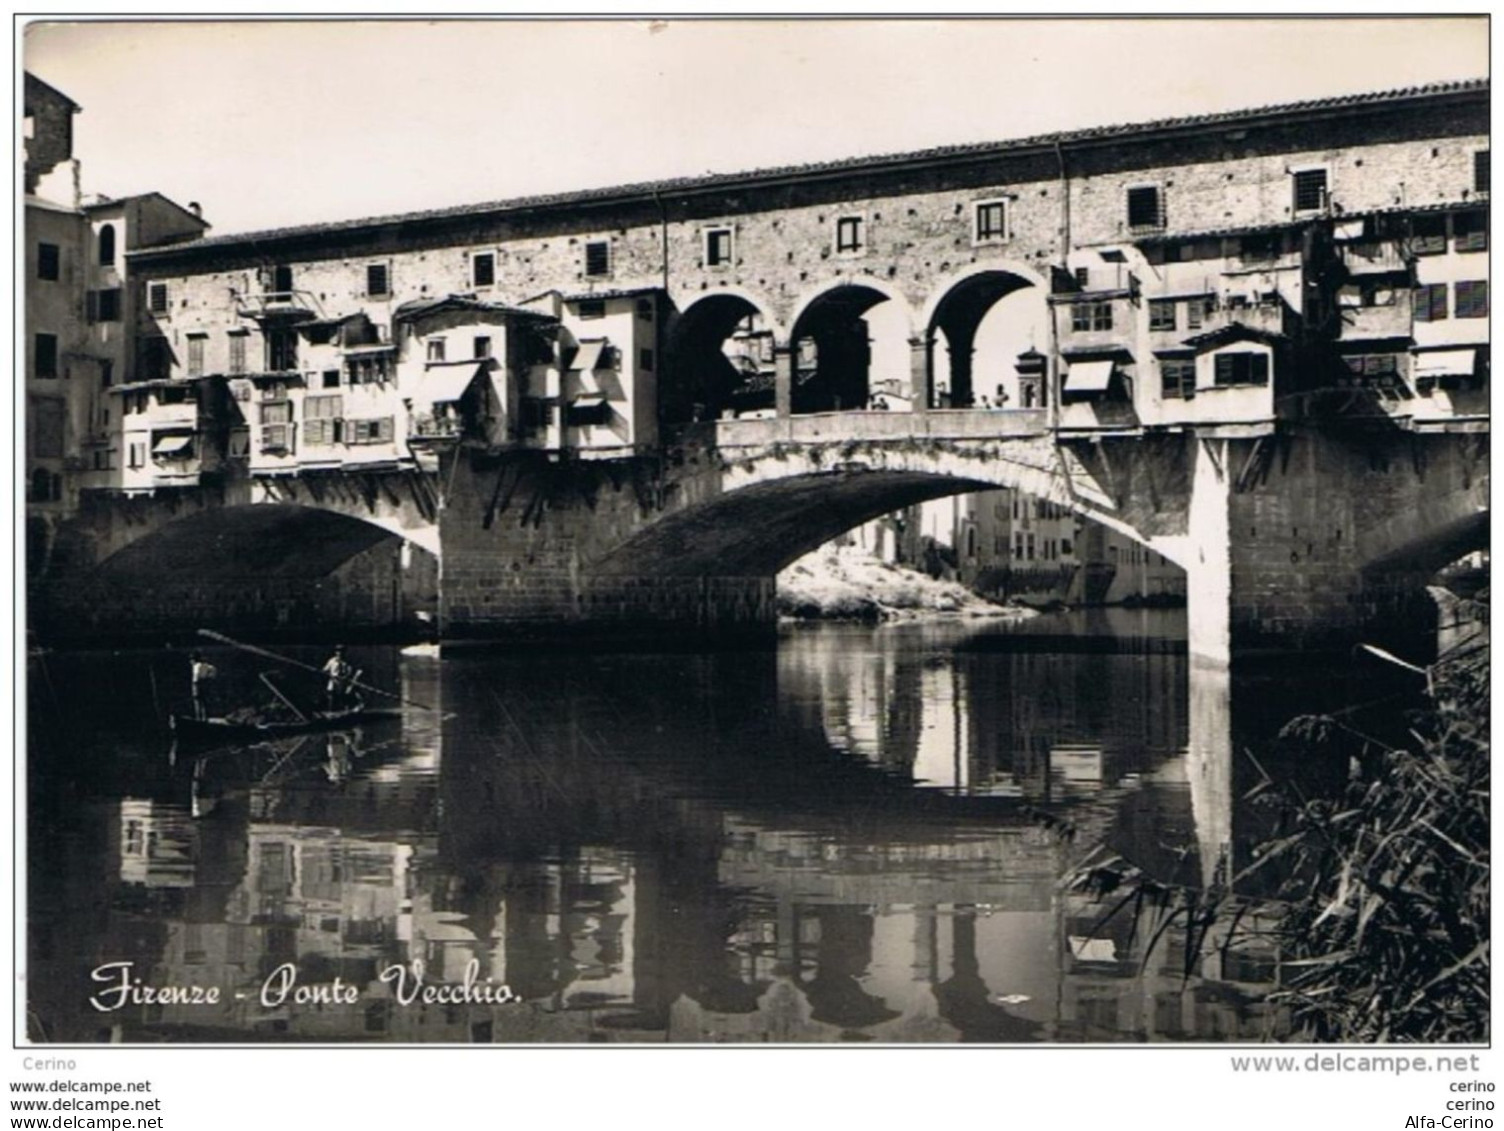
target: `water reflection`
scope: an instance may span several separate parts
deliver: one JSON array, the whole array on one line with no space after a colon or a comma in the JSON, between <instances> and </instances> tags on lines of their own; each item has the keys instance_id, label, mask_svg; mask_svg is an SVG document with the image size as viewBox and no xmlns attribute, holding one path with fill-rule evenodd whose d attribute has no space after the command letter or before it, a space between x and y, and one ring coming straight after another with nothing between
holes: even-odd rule
<instances>
[{"instance_id":1,"label":"water reflection","mask_svg":"<svg viewBox=\"0 0 1504 1131\"><path fill-rule=\"evenodd\" d=\"M1228 690L1188 671L1184 654L1162 644L1179 626L1163 619L1155 636L1088 651L1022 650L996 632L925 627L796 631L775 654L726 655L401 658L376 650L356 662L441 711L406 710L400 721L169 761L155 751L149 711L111 706L86 730L33 726L30 1035L39 1040L762 1041L1030 1041L1260 1038L1278 1023L1257 1000L1268 970L1195 962L1189 978L1176 932L1141 970L1149 924L1100 923L1101 908L1061 889L1058 878L1100 840L1169 878L1205 877L1225 859L1232 836ZM146 982L223 986L219 1005L134 1005L104 1014L89 1007L94 966L129 960ZM417 961L428 983L505 983L521 1002L403 1002L381 971ZM356 1002L260 1002L261 984L286 962L303 982L357 986ZM56 657L51 680L70 689L94 687L100 657Z\"/></svg>"}]
</instances>

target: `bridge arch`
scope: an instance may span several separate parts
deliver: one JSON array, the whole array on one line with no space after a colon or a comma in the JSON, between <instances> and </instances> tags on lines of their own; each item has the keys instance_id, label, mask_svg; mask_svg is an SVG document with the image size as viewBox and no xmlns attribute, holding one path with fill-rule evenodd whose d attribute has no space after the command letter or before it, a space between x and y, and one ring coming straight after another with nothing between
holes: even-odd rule
<instances>
[{"instance_id":1,"label":"bridge arch","mask_svg":"<svg viewBox=\"0 0 1504 1131\"><path fill-rule=\"evenodd\" d=\"M1046 281L1033 269L1006 261L979 263L947 277L933 289L925 305L921 324L930 359L930 388L941 407L1041 407L1045 391L1035 382L1019 382L1016 367L1019 354L1045 346L1050 339ZM943 353L934 348L941 339L946 347Z\"/></svg>"},{"instance_id":2,"label":"bridge arch","mask_svg":"<svg viewBox=\"0 0 1504 1131\"><path fill-rule=\"evenodd\" d=\"M912 309L907 298L889 283L863 274L828 281L798 298L790 324L790 341L794 351L793 410L796 414L866 408L879 393L887 404L907 397L909 386L909 339L912 335Z\"/></svg>"}]
</instances>

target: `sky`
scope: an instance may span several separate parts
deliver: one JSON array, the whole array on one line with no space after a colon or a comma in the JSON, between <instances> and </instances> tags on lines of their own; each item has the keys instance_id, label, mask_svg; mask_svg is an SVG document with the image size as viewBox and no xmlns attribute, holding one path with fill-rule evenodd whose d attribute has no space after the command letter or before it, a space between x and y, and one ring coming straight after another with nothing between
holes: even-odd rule
<instances>
[{"instance_id":1,"label":"sky","mask_svg":"<svg viewBox=\"0 0 1504 1131\"><path fill-rule=\"evenodd\" d=\"M1488 75L1487 20L1311 19L615 20L517 20L289 22L35 22L25 28L24 66L80 103L74 153L82 162L84 190L116 196L156 190L183 204L197 200L218 234L496 200L522 195L1017 137L1054 130L1182 115Z\"/></svg>"}]
</instances>

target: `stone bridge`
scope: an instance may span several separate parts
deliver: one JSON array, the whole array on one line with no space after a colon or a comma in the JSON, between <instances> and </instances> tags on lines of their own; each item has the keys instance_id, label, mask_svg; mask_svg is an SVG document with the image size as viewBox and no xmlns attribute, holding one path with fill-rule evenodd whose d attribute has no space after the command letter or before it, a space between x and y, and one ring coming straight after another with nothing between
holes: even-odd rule
<instances>
[{"instance_id":1,"label":"stone bridge","mask_svg":"<svg viewBox=\"0 0 1504 1131\"><path fill-rule=\"evenodd\" d=\"M1423 585L1436 569L1487 542L1488 443L1486 434L1422 434L1293 426L1263 436L1207 438L1186 429L1057 440L1044 411L973 411L853 412L699 423L659 456L599 461L550 459L543 453L452 451L435 471L241 478L141 500L101 495L61 530L51 549L53 582L35 594L41 627L98 633L183 632L209 624L248 630L371 627L404 615L402 571L416 561L437 563L438 619L446 639L514 638L518 633L659 633L687 627L714 635L767 631L774 622L774 574L838 533L903 506L958 493L1004 486L1059 503L1133 537L1187 569L1194 652L1215 661L1247 647L1308 648L1351 643L1357 636L1413 645L1432 618Z\"/></svg>"}]
</instances>

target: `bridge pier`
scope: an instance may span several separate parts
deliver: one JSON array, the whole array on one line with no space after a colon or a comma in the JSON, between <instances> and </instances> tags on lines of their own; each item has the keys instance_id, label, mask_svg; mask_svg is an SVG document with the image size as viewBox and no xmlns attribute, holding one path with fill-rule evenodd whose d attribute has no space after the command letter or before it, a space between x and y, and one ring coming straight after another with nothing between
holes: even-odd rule
<instances>
[{"instance_id":1,"label":"bridge pier","mask_svg":"<svg viewBox=\"0 0 1504 1131\"><path fill-rule=\"evenodd\" d=\"M1243 654L1350 651L1357 643L1374 643L1421 660L1435 652L1436 610L1424 587L1435 572L1470 550L1487 547L1488 444L1484 436L1343 434L1315 428L1293 428L1260 438L1197 440L1184 544L1177 556L1187 570L1190 649L1195 659L1222 665Z\"/></svg>"}]
</instances>

